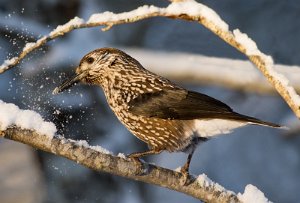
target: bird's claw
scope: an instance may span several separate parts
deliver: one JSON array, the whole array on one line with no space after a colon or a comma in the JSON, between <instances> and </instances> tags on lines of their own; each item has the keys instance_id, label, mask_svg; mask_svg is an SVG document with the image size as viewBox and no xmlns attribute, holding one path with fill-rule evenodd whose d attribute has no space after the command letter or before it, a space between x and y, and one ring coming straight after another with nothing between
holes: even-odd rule
<instances>
[{"instance_id":1,"label":"bird's claw","mask_svg":"<svg viewBox=\"0 0 300 203\"><path fill-rule=\"evenodd\" d=\"M182 186L188 186L191 182L191 180L189 178L189 173L187 168L186 167L182 167L180 171L182 175L181 181L180 181Z\"/></svg>"}]
</instances>

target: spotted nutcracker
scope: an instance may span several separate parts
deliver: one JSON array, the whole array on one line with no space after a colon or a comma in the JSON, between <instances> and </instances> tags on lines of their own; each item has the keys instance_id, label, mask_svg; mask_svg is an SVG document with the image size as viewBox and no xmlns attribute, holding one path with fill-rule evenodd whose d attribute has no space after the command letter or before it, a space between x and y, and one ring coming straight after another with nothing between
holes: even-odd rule
<instances>
[{"instance_id":1,"label":"spotted nutcracker","mask_svg":"<svg viewBox=\"0 0 300 203\"><path fill-rule=\"evenodd\" d=\"M181 173L188 174L189 167L192 156L195 149L198 144L220 134L225 134L230 133L233 129L247 125L259 125L278 128L279 125L264 121L234 112L229 106L216 99L201 93L187 90L158 75L147 70L135 59L120 50L113 48L101 48L93 51L84 56L81 60L79 65L76 69L76 75L62 84L53 91L54 94L61 92L78 82L81 82L89 84L98 85L103 88L107 101L111 108L118 118L128 129L135 136L148 144L150 150L143 152L131 153L128 157L137 159L146 155L157 154L165 150L169 152L175 152L180 151L188 153L187 161L181 169Z\"/></svg>"}]
</instances>

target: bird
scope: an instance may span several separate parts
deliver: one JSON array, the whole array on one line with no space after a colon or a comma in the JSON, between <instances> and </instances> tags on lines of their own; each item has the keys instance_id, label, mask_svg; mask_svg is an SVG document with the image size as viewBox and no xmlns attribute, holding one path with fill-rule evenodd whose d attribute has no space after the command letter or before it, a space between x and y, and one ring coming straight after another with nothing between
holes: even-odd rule
<instances>
[{"instance_id":1,"label":"bird","mask_svg":"<svg viewBox=\"0 0 300 203\"><path fill-rule=\"evenodd\" d=\"M80 82L85 84L96 85L102 88L109 106L120 121L132 134L147 144L149 149L147 151L131 153L127 157L137 160L144 156L158 154L164 151L173 152L184 152L188 154L187 159L185 163L180 170L185 176L189 175L189 169L193 154L197 146L201 143L221 134L227 134L238 128L248 125L257 125L276 128L280 128L283 126L245 115L236 112L226 104L205 94L185 89L165 78L147 70L135 59L119 49L114 48L104 47L90 52L83 57L76 69L75 74L53 90L53 94L57 94L67 89Z\"/></svg>"}]
</instances>

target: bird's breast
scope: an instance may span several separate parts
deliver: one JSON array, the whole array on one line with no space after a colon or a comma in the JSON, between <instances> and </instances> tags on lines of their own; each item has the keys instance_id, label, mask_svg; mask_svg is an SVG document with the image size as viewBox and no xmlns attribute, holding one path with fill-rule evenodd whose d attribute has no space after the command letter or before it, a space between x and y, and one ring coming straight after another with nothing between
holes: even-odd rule
<instances>
[{"instance_id":1,"label":"bird's breast","mask_svg":"<svg viewBox=\"0 0 300 203\"><path fill-rule=\"evenodd\" d=\"M129 131L138 138L145 142L152 148L161 149L170 151L180 151L186 147L189 143L192 138L192 125L193 121L187 121L173 120L163 119L151 117L146 117L133 114L126 109L127 108L118 107L113 110L118 118Z\"/></svg>"}]
</instances>

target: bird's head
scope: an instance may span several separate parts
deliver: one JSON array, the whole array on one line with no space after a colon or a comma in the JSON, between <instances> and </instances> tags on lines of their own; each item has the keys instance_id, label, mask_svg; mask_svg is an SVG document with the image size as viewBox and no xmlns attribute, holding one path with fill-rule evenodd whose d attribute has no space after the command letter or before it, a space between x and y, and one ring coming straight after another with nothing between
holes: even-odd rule
<instances>
[{"instance_id":1,"label":"bird's head","mask_svg":"<svg viewBox=\"0 0 300 203\"><path fill-rule=\"evenodd\" d=\"M89 84L102 84L105 79L113 74L118 71L123 71L120 70L130 66L125 65L127 64L133 63L135 64L139 64L137 61L125 53L117 49L113 48L100 48L102 49L97 49L87 54L82 58L78 67L76 68L75 75L64 82L58 87L53 90L53 94L57 94L71 87L75 84L81 82Z\"/></svg>"}]
</instances>

